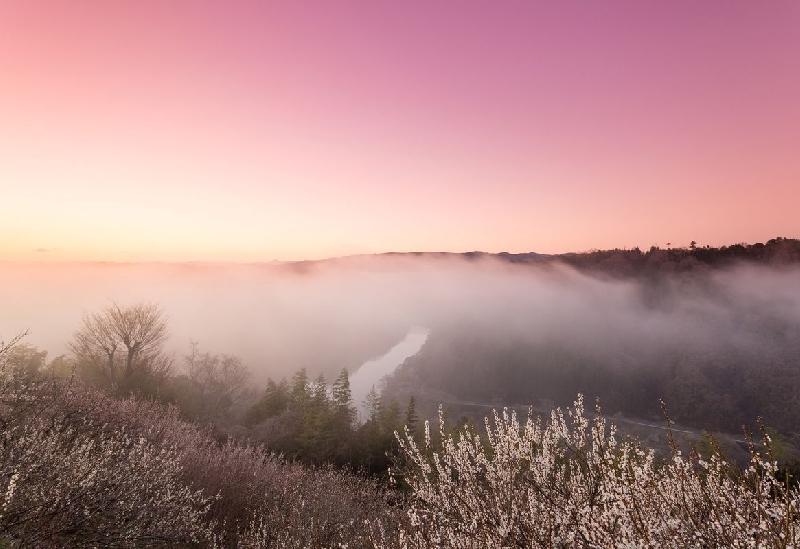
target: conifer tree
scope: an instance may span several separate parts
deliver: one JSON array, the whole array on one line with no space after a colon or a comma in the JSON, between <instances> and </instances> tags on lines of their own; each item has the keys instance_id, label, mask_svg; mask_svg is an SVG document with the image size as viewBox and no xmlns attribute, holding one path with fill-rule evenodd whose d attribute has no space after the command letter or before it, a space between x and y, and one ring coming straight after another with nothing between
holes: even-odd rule
<instances>
[{"instance_id":1,"label":"conifer tree","mask_svg":"<svg viewBox=\"0 0 800 549\"><path fill-rule=\"evenodd\" d=\"M405 413L405 424L407 427L409 432L412 436L416 434L418 421L418 417L416 409L416 399L414 395L410 396L408 406Z\"/></svg>"},{"instance_id":2,"label":"conifer tree","mask_svg":"<svg viewBox=\"0 0 800 549\"><path fill-rule=\"evenodd\" d=\"M378 422L380 417L382 408L379 396L374 385L371 388L364 401L364 405L368 415L367 421Z\"/></svg>"},{"instance_id":3,"label":"conifer tree","mask_svg":"<svg viewBox=\"0 0 800 549\"><path fill-rule=\"evenodd\" d=\"M346 423L349 428L355 418L356 411L353 406L352 397L349 381L349 377L347 369L343 369L335 381L332 388L332 396L337 412L337 416Z\"/></svg>"},{"instance_id":4,"label":"conifer tree","mask_svg":"<svg viewBox=\"0 0 800 549\"><path fill-rule=\"evenodd\" d=\"M309 395L308 384L308 376L305 368L304 367L292 376L291 389L290 397L292 406L302 409L307 403Z\"/></svg>"},{"instance_id":5,"label":"conifer tree","mask_svg":"<svg viewBox=\"0 0 800 549\"><path fill-rule=\"evenodd\" d=\"M320 374L316 379L311 389L311 393L313 401L315 407L324 408L328 402L327 385L323 374Z\"/></svg>"},{"instance_id":6,"label":"conifer tree","mask_svg":"<svg viewBox=\"0 0 800 549\"><path fill-rule=\"evenodd\" d=\"M290 397L289 392L288 385L285 379L279 384L268 377L267 386L261 398L257 403L253 405L248 413L248 420L252 423L257 423L281 414L287 409Z\"/></svg>"}]
</instances>

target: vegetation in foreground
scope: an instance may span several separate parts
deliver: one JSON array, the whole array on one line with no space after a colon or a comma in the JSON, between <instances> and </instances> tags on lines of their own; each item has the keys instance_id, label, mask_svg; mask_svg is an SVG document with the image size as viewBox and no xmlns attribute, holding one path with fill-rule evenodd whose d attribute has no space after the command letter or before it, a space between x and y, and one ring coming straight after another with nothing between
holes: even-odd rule
<instances>
[{"instance_id":1,"label":"vegetation in foreground","mask_svg":"<svg viewBox=\"0 0 800 549\"><path fill-rule=\"evenodd\" d=\"M121 397L82 384L76 379L62 379L44 372L21 370L9 360L10 346L4 346L0 378L0 542L12 547L144 547L169 546L264 547L369 547L368 526L385 524L387 530L396 526L398 511L392 504L394 495L369 479L326 466L308 467L289 462L247 442L218 442L210 430L181 420L176 409L131 396Z\"/></svg>"},{"instance_id":2,"label":"vegetation in foreground","mask_svg":"<svg viewBox=\"0 0 800 549\"><path fill-rule=\"evenodd\" d=\"M405 478L411 487L401 545L405 547L675 547L796 547L800 538L800 492L795 480L777 478L778 467L770 458L770 440L766 435L759 450L751 443L751 463L744 471L730 465L713 445L705 457L693 450L685 457L672 441L672 458L659 462L654 452L631 440L620 440L599 414L591 421L585 414L581 395L569 411L553 410L548 421L532 417L522 426L514 413L495 414L493 426L487 419L485 439L468 428L456 435L447 435L440 418L441 449L435 452L428 425L421 447L409 435L400 443L407 461Z\"/></svg>"},{"instance_id":3,"label":"vegetation in foreground","mask_svg":"<svg viewBox=\"0 0 800 549\"><path fill-rule=\"evenodd\" d=\"M215 441L208 431L180 419L175 409L132 397L120 398L76 382L18 368L8 361L9 345L0 350L0 427L0 542L9 547L391 547L797 547L800 536L800 491L794 478L778 478L766 436L761 447L751 446L751 465L742 471L730 465L713 447L706 457L693 452L685 456L674 446L672 458L662 463L634 441L618 439L602 418L586 419L581 397L566 414L556 409L547 421L531 417L523 427L513 414L496 415L483 438L469 428L452 434L441 421L438 436L432 436L428 424L419 441L408 431L400 438L401 455L393 474L410 488L407 492L388 490L364 477L328 467L311 467L285 461L247 443Z\"/></svg>"}]
</instances>

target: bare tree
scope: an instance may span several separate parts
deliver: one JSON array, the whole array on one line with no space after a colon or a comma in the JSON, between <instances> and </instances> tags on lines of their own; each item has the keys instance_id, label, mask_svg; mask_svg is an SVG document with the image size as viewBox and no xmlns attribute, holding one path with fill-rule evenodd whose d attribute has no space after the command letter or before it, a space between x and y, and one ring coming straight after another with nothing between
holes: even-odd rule
<instances>
[{"instance_id":1,"label":"bare tree","mask_svg":"<svg viewBox=\"0 0 800 549\"><path fill-rule=\"evenodd\" d=\"M16 345L28 334L27 330L20 333L15 336L7 343L0 339L0 360Z\"/></svg>"},{"instance_id":2,"label":"bare tree","mask_svg":"<svg viewBox=\"0 0 800 549\"><path fill-rule=\"evenodd\" d=\"M69 347L79 361L85 361L101 370L112 387L126 391L130 390L132 381L136 376L155 377L163 377L171 371L174 357L163 352L163 347L169 337L166 316L157 304L149 303L139 303L125 307L113 302L109 307L93 313L84 313L81 326L75 333Z\"/></svg>"},{"instance_id":3,"label":"bare tree","mask_svg":"<svg viewBox=\"0 0 800 549\"><path fill-rule=\"evenodd\" d=\"M185 364L188 377L197 393L198 401L198 416L202 419L221 418L229 414L232 408L248 397L248 383L252 374L239 357L232 355L212 355L207 352L201 353L197 342L192 341L191 346L191 353L185 356Z\"/></svg>"}]
</instances>

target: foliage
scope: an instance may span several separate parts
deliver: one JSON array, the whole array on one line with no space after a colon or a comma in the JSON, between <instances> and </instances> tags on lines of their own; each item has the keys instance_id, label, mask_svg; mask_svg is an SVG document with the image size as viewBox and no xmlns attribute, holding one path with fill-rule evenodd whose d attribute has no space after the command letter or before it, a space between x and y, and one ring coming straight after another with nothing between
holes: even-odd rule
<instances>
[{"instance_id":1,"label":"foliage","mask_svg":"<svg viewBox=\"0 0 800 549\"><path fill-rule=\"evenodd\" d=\"M165 546L254 547L770 547L797 548L800 529L800 494L794 474L798 463L787 461L779 470L776 459L790 448L789 440L766 430L761 445L750 444L750 465L742 471L725 460L710 436L686 456L671 441L672 455L665 463L636 441L620 438L601 416L587 418L581 396L570 411L553 410L548 421L530 416L524 426L507 410L486 422L485 437L470 425L455 431L447 427L440 408L438 434L419 426L418 400L412 395L404 412L397 400L370 392L363 424L358 421L346 369L329 386L321 375L312 382L304 369L279 382L269 380L262 397L247 410L249 371L237 356L202 353L194 344L183 375L172 374L172 356L162 350L168 333L165 315L154 304L115 305L85 316L71 346L74 356L47 361L47 354L16 339L0 346L0 547L142 547ZM780 425L794 425L797 415L790 396L800 379L785 359L767 357L758 378L749 378L697 355L667 354L666 381L647 369L638 377L614 363L615 377L601 367L592 369L592 387L611 387L635 408L653 396L652 390L666 391L682 418L700 415L709 422L738 420L751 409L714 388L725 382L749 400L770 399ZM467 365L483 363L483 376L459 375L447 369L429 370L444 385L500 393L487 376L505 379L528 396L532 380L513 376L518 360L488 360L479 337L470 337ZM582 369L562 359L567 349L546 349L534 385L545 389L559 377L579 380ZM687 250L650 250L644 263L679 258L684 267L713 253L693 245ZM795 241L776 240L767 246L794 255ZM440 343L434 336L421 355L449 347L446 334ZM391 467L396 490L389 490L377 480ZM764 329L790 339L791 329L771 323ZM605 269L622 265L613 255L602 260ZM222 425L228 425L239 437L223 435ZM527 350L517 351L519 360L531 360ZM352 468L372 474L372 478L351 473ZM748 322L765 324L755 313ZM757 253L748 247L730 253Z\"/></svg>"},{"instance_id":2,"label":"foliage","mask_svg":"<svg viewBox=\"0 0 800 549\"><path fill-rule=\"evenodd\" d=\"M203 521L210 500L183 480L179 451L173 446L155 444L137 433L112 427L101 418L65 413L70 406L63 407L75 393L62 381L41 379L36 370L18 368L15 362L19 355L12 349L0 356L0 493L4 493L0 510L0 530L3 541L24 546L62 545L83 546L111 545L125 547L194 542L206 538L211 532Z\"/></svg>"},{"instance_id":3,"label":"foliage","mask_svg":"<svg viewBox=\"0 0 800 549\"><path fill-rule=\"evenodd\" d=\"M675 289L666 290L665 304L651 308L637 301L632 314L614 326L612 317L607 332L601 321L587 323L584 330L563 329L557 337L539 338L524 331L519 334L503 333L487 323L444 326L433 330L421 350L402 364L389 378L384 394L403 401L415 393L419 411L432 417L439 402L457 401L486 405L538 405L547 399L557 405L568 405L579 391L600 397L607 413L654 421L660 417L659 400L666 399L675 420L688 427L739 434L743 424L754 430L757 416L786 436L789 443L800 447L800 398L800 337L800 317L795 314L771 314L770 308L736 303L734 295L727 295L716 286L717 301L712 307L702 300L708 297L693 282L690 286L700 295L697 299L675 299ZM687 319L708 331L702 334L675 323L675 330L685 330L681 336L646 328L649 322L661 323L677 300L685 307L696 306L719 316L680 314L673 317L676 322ZM636 293L651 290L635 284ZM629 325L641 320L641 330ZM778 308L791 310L789 301ZM615 304L606 310L615 313Z\"/></svg>"},{"instance_id":4,"label":"foliage","mask_svg":"<svg viewBox=\"0 0 800 549\"><path fill-rule=\"evenodd\" d=\"M563 262L585 272L589 272L619 277L638 277L643 276L657 278L678 273L703 273L712 268L726 267L736 263L745 262L778 265L794 264L800 262L800 239L777 237L765 243L745 244L735 244L721 247L699 246L693 241L686 247L666 247L652 246L649 250L643 251L638 248L628 249L598 250L585 253L571 253L549 256L547 260ZM505 258L513 262L519 261L511 255Z\"/></svg>"}]
</instances>

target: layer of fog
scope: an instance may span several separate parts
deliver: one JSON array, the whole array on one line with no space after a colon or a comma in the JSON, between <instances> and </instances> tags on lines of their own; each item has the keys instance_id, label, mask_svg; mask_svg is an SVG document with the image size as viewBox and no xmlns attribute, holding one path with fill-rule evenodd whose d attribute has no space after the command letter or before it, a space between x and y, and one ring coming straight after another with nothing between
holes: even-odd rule
<instances>
[{"instance_id":1,"label":"layer of fog","mask_svg":"<svg viewBox=\"0 0 800 549\"><path fill-rule=\"evenodd\" d=\"M49 351L52 356L67 352L65 344L80 321L82 312L99 309L113 300L123 304L144 300L159 303L168 315L172 335L170 348L179 354L188 351L189 340L197 340L206 352L239 354L260 380L288 375L304 366L311 376L323 372L330 382L343 367L354 372L362 362L385 354L415 326L425 326L433 330L474 323L499 336L535 342L555 341L599 353L628 349L636 356L680 345L694 345L707 350L726 345L757 354L775 342L769 326L800 328L800 270L742 266L689 280L677 279L652 289L637 282L592 278L561 266L513 265L491 259L469 260L453 257L380 256L288 266L254 265L85 264L0 264L0 335L7 339L25 328L31 330L27 342Z\"/></svg>"}]
</instances>

